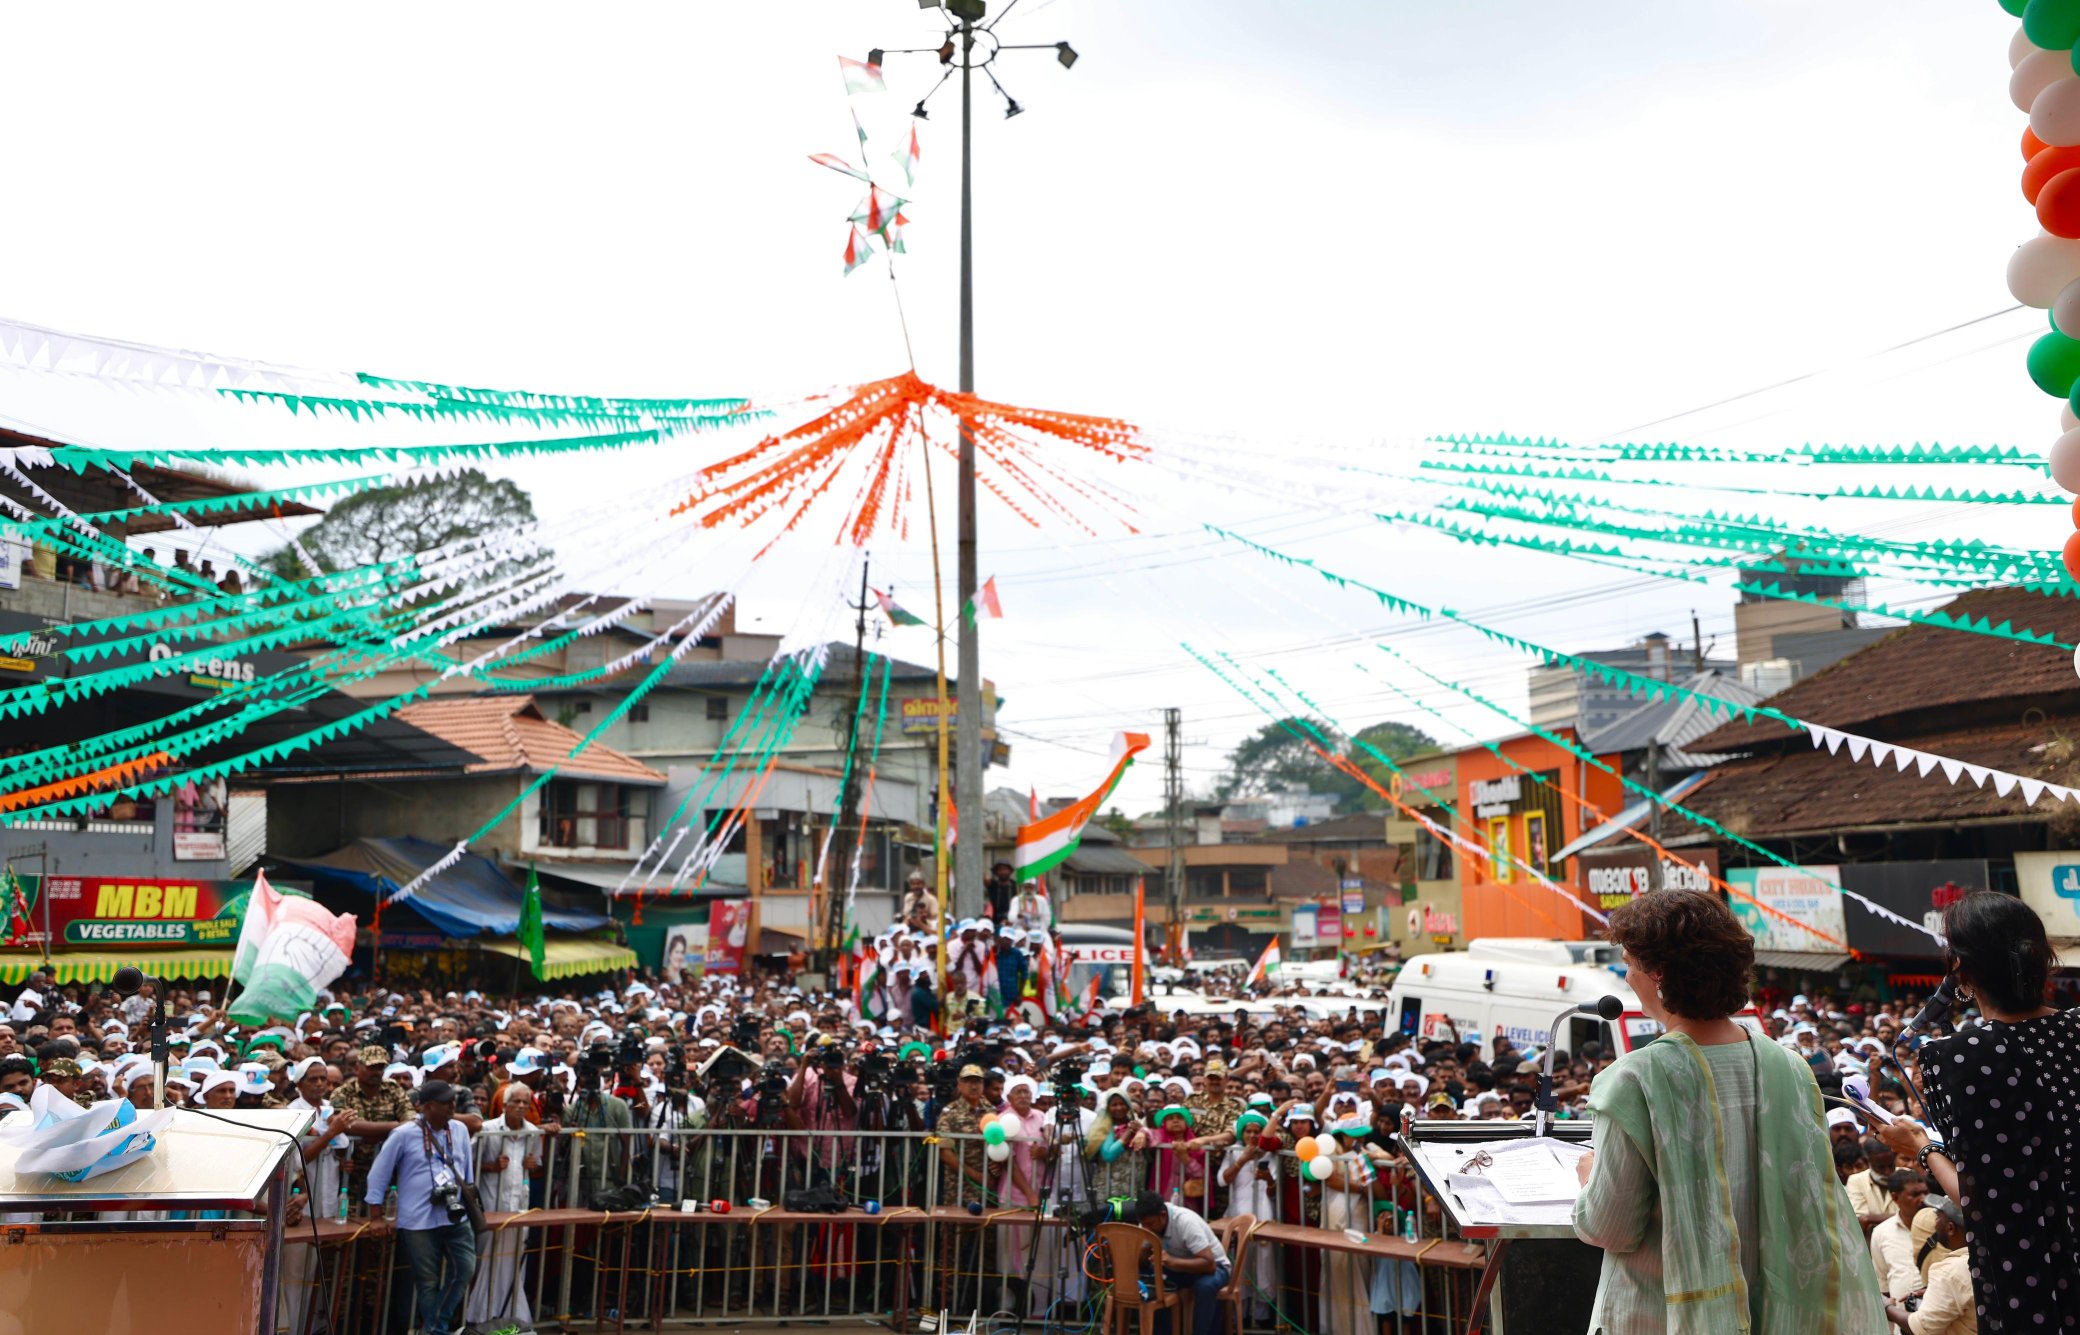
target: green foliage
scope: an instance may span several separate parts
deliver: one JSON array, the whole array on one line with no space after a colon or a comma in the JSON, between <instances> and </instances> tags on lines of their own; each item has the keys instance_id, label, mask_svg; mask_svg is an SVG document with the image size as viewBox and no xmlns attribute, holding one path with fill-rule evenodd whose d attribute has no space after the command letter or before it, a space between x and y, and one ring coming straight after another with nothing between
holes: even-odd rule
<instances>
[{"instance_id":1,"label":"green foliage","mask_svg":"<svg viewBox=\"0 0 2080 1335\"><path fill-rule=\"evenodd\" d=\"M1134 821L1115 806L1104 812L1099 818L1099 823L1105 828L1124 839L1131 835L1134 829Z\"/></svg>"},{"instance_id":2,"label":"green foliage","mask_svg":"<svg viewBox=\"0 0 2080 1335\"><path fill-rule=\"evenodd\" d=\"M492 479L479 470L472 469L406 486L371 488L348 496L301 536L305 549L323 570L330 571L395 560L434 549L469 536L513 528L535 518L530 495L509 479ZM265 558L278 569L302 572L295 551L285 548Z\"/></svg>"},{"instance_id":3,"label":"green foliage","mask_svg":"<svg viewBox=\"0 0 2080 1335\"><path fill-rule=\"evenodd\" d=\"M1216 796L1225 799L1259 796L1289 788L1338 795L1340 813L1379 809L1388 804L1366 785L1326 762L1309 743L1316 737L1342 742L1332 727L1320 720L1297 717L1270 723L1238 745L1228 756L1228 768L1216 788ZM1437 741L1420 728L1394 721L1379 722L1360 730L1356 737L1396 761L1437 748ZM1339 749L1384 787L1391 771L1359 746L1346 743Z\"/></svg>"}]
</instances>

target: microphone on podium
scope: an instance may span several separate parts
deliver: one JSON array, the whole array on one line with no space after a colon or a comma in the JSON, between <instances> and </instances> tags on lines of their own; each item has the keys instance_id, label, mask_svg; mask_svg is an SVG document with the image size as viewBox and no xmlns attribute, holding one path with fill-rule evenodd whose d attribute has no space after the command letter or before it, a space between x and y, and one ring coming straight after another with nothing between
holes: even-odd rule
<instances>
[{"instance_id":1,"label":"microphone on podium","mask_svg":"<svg viewBox=\"0 0 2080 1335\"><path fill-rule=\"evenodd\" d=\"M121 996L126 997L134 995L144 987L145 977L141 969L135 966L125 966L116 972L111 981L111 989Z\"/></svg>"},{"instance_id":2,"label":"microphone on podium","mask_svg":"<svg viewBox=\"0 0 2080 1335\"><path fill-rule=\"evenodd\" d=\"M1615 1022L1624 1012L1624 1004L1618 996L1608 994L1596 1000L1571 1006L1556 1016L1548 1032L1537 1096L1534 1136L1544 1136L1548 1119L1557 1109L1557 1102L1553 1094L1552 1077L1555 1053L1561 1028L1571 1018L1584 1014L1595 1015L1606 1021Z\"/></svg>"}]
</instances>

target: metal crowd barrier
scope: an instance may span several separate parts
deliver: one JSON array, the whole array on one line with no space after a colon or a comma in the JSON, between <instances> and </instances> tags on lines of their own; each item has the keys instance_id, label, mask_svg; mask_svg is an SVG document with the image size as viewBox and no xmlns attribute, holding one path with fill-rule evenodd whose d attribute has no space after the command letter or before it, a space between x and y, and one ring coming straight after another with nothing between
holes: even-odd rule
<instances>
[{"instance_id":1,"label":"metal crowd barrier","mask_svg":"<svg viewBox=\"0 0 2080 1335\"><path fill-rule=\"evenodd\" d=\"M1081 1335L1095 1326L1103 1302L1102 1256L1071 1240L1070 1220L1089 1199L1098 1165L1078 1155L1067 1161L1068 1179L1045 1173L1049 1155L1033 1152L1039 1204L1003 1200L945 1168L944 1150L971 1161L985 1153L981 1138L922 1132L568 1128L545 1140L526 1208L502 1211L487 1197L492 1229L480 1237L473 1323L495 1332L510 1324L542 1330L692 1329L706 1326L879 1324L906 1331L931 1328L939 1312L964 1325L977 1309L996 1331L1022 1323L1036 1335ZM1488 1244L1457 1238L1411 1166L1382 1167L1387 1198L1305 1182L1298 1159L1281 1153L1265 1211L1243 1253L1242 1329L1255 1335L1392 1335L1463 1326ZM281 1330L288 1335L403 1335L414 1285L387 1222L362 1219L291 1230L312 1263L287 1265ZM1230 1206L1216 1151L1207 1153L1206 1196L1180 1201L1217 1224ZM787 1207L823 1187L856 1204L838 1215ZM1153 1150L1110 1172L1113 1181L1147 1182Z\"/></svg>"}]
</instances>

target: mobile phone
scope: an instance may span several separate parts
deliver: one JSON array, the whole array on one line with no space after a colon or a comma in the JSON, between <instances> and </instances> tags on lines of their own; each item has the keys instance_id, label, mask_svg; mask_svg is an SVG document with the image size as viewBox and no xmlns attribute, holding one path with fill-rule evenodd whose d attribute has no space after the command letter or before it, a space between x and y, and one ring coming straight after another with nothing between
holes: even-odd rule
<instances>
[{"instance_id":1,"label":"mobile phone","mask_svg":"<svg viewBox=\"0 0 2080 1335\"><path fill-rule=\"evenodd\" d=\"M1335 1081L1334 1088L1340 1092L1354 1091L1358 1088L1355 1081L1345 1080Z\"/></svg>"}]
</instances>

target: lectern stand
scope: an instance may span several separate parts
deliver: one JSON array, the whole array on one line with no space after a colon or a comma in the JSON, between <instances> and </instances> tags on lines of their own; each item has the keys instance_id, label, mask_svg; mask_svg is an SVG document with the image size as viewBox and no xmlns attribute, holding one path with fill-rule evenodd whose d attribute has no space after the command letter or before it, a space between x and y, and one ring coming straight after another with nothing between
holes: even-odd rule
<instances>
[{"instance_id":1,"label":"lectern stand","mask_svg":"<svg viewBox=\"0 0 2080 1335\"><path fill-rule=\"evenodd\" d=\"M1448 1184L1448 1176L1469 1172L1465 1164L1484 1149L1492 1150L1532 1136L1532 1123L1511 1121L1417 1122L1404 1142L1425 1186L1464 1238L1488 1240L1489 1252L1466 1329L1472 1335L1486 1318L1494 1335L1588 1329L1601 1265L1601 1252L1577 1240L1570 1224L1563 1222L1506 1222L1481 1215ZM1591 1136L1589 1122L1561 1121L1547 1123L1548 1138L1585 1145Z\"/></svg>"},{"instance_id":2,"label":"lectern stand","mask_svg":"<svg viewBox=\"0 0 2080 1335\"><path fill-rule=\"evenodd\" d=\"M16 1171L17 1147L0 1144L0 1306L24 1330L126 1333L240 1332L269 1335L275 1330L288 1188L301 1169L293 1140L311 1125L312 1112L285 1110L182 1111L145 1158L81 1182ZM242 1212L246 1217L201 1218L205 1212ZM151 1218L163 1212L191 1216L177 1219Z\"/></svg>"}]
</instances>

